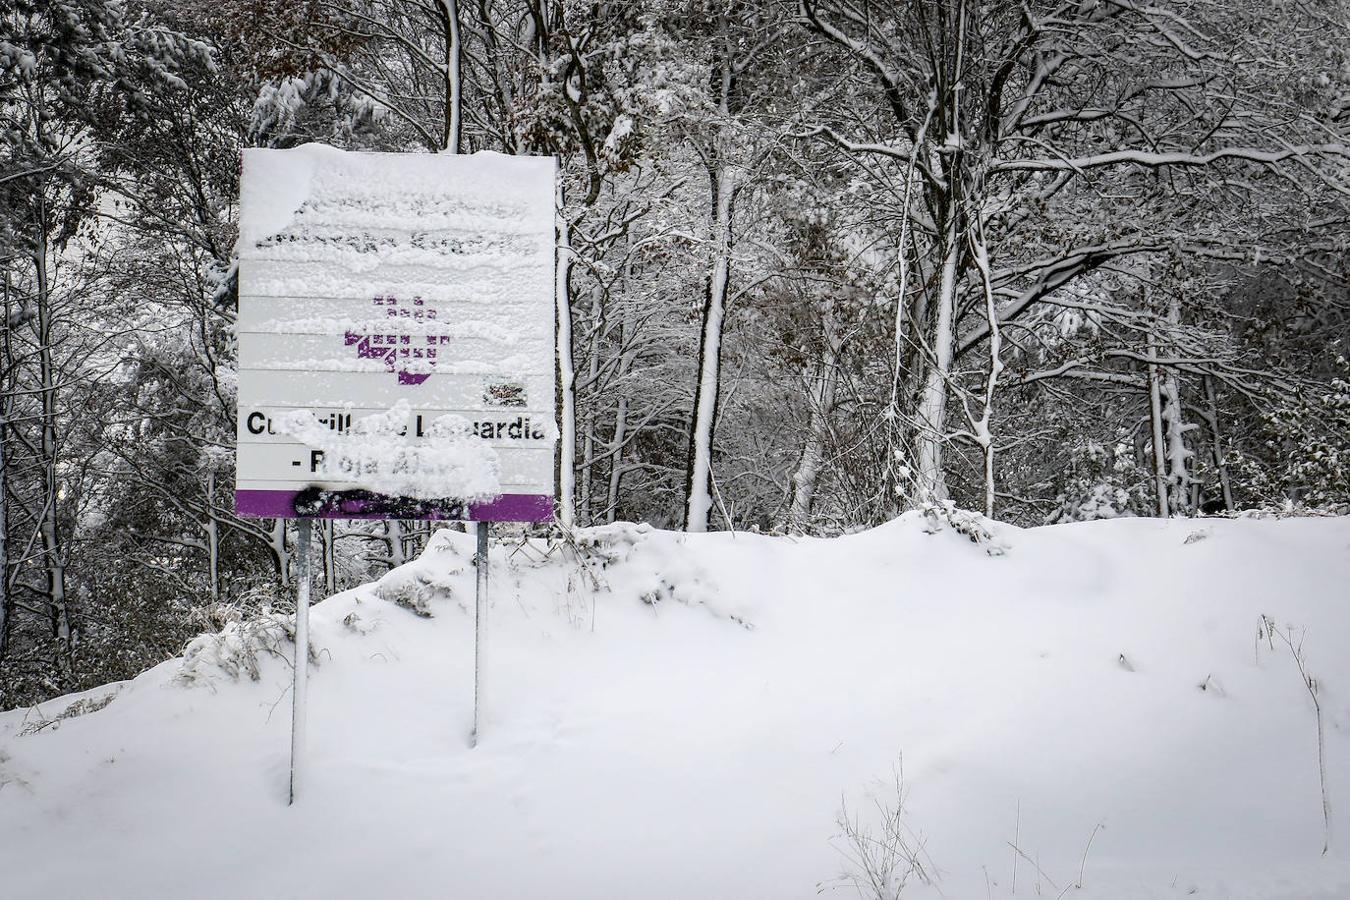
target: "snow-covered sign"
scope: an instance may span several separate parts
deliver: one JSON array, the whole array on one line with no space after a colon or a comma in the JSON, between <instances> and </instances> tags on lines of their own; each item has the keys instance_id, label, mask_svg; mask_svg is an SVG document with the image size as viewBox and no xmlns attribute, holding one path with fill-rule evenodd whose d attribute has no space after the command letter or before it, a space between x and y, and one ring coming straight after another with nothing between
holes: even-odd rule
<instances>
[{"instance_id":1,"label":"snow-covered sign","mask_svg":"<svg viewBox=\"0 0 1350 900\"><path fill-rule=\"evenodd\" d=\"M248 517L447 518L486 521L541 521L553 517L555 418L553 291L555 161L538 157L357 153L311 144L290 150L251 149L244 151L239 251L237 512Z\"/></svg>"}]
</instances>

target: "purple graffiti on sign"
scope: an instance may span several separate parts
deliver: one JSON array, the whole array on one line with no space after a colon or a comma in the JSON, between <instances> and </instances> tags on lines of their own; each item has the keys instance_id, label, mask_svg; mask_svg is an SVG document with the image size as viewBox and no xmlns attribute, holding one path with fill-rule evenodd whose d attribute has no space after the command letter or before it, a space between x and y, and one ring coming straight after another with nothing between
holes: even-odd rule
<instances>
[{"instance_id":1,"label":"purple graffiti on sign","mask_svg":"<svg viewBox=\"0 0 1350 900\"><path fill-rule=\"evenodd\" d=\"M383 359L388 372L396 372L399 384L419 385L426 381L435 365L439 347L450 343L450 335L395 333L365 334L348 330L345 334L345 346L356 346L359 359ZM384 310L387 318L424 322L437 320L437 311L419 296L401 305L397 297L380 295L374 298L374 304Z\"/></svg>"}]
</instances>

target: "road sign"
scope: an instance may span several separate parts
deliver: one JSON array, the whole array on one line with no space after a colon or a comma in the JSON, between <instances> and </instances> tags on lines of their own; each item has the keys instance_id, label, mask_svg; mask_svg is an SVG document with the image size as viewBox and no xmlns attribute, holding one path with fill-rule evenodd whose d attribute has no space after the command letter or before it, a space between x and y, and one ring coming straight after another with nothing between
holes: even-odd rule
<instances>
[{"instance_id":1,"label":"road sign","mask_svg":"<svg viewBox=\"0 0 1350 900\"><path fill-rule=\"evenodd\" d=\"M482 153L472 155L360 153L310 145L288 150L244 150L239 251L237 512L258 517L415 518L540 522L553 518L555 421L554 266L554 159Z\"/></svg>"}]
</instances>

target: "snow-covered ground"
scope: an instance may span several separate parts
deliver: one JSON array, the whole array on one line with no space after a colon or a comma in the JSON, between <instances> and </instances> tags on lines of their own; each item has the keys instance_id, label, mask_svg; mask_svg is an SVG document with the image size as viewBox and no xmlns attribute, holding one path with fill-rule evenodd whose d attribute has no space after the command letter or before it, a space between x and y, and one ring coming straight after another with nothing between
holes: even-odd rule
<instances>
[{"instance_id":1,"label":"snow-covered ground","mask_svg":"<svg viewBox=\"0 0 1350 900\"><path fill-rule=\"evenodd\" d=\"M187 654L122 685L0 716L0 897L805 898L845 891L854 845L839 824L841 805L876 837L903 778L902 838L923 870L898 862L904 897L1350 898L1350 519L1165 521L1138 519L1022 530L999 526L1000 556L949 528L934 534L913 514L870 532L835 540L672 534L628 526L582 533L581 548L497 546L484 687L488 712L482 742L469 749L473 577L469 536L442 531L424 556L374 585L330 598L313 609L317 667L310 671L309 766L297 807L286 807L291 645L274 629L199 640ZM1300 651L1320 704L1333 833L1325 856L1316 707L1286 636Z\"/></svg>"}]
</instances>

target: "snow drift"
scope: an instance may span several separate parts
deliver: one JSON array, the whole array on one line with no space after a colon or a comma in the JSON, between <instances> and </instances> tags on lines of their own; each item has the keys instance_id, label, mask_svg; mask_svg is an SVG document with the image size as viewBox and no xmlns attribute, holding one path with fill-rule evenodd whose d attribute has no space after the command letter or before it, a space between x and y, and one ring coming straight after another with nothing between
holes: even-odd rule
<instances>
[{"instance_id":1,"label":"snow drift","mask_svg":"<svg viewBox=\"0 0 1350 900\"><path fill-rule=\"evenodd\" d=\"M683 536L630 525L582 531L573 545L511 542L494 547L485 685L488 717L479 747L469 750L473 576L470 537L443 530L419 560L314 607L308 765L298 807L286 808L289 622L235 625L133 681L0 717L0 892L6 898L74 896L139 897L805 898L875 878L884 896L970 898L1012 896L1329 898L1350 896L1350 840L1336 816L1350 807L1350 520L1120 520L1025 530L996 525L988 542L910 515L870 532L828 541L734 534ZM1324 785L1333 828L1325 855Z\"/></svg>"}]
</instances>

